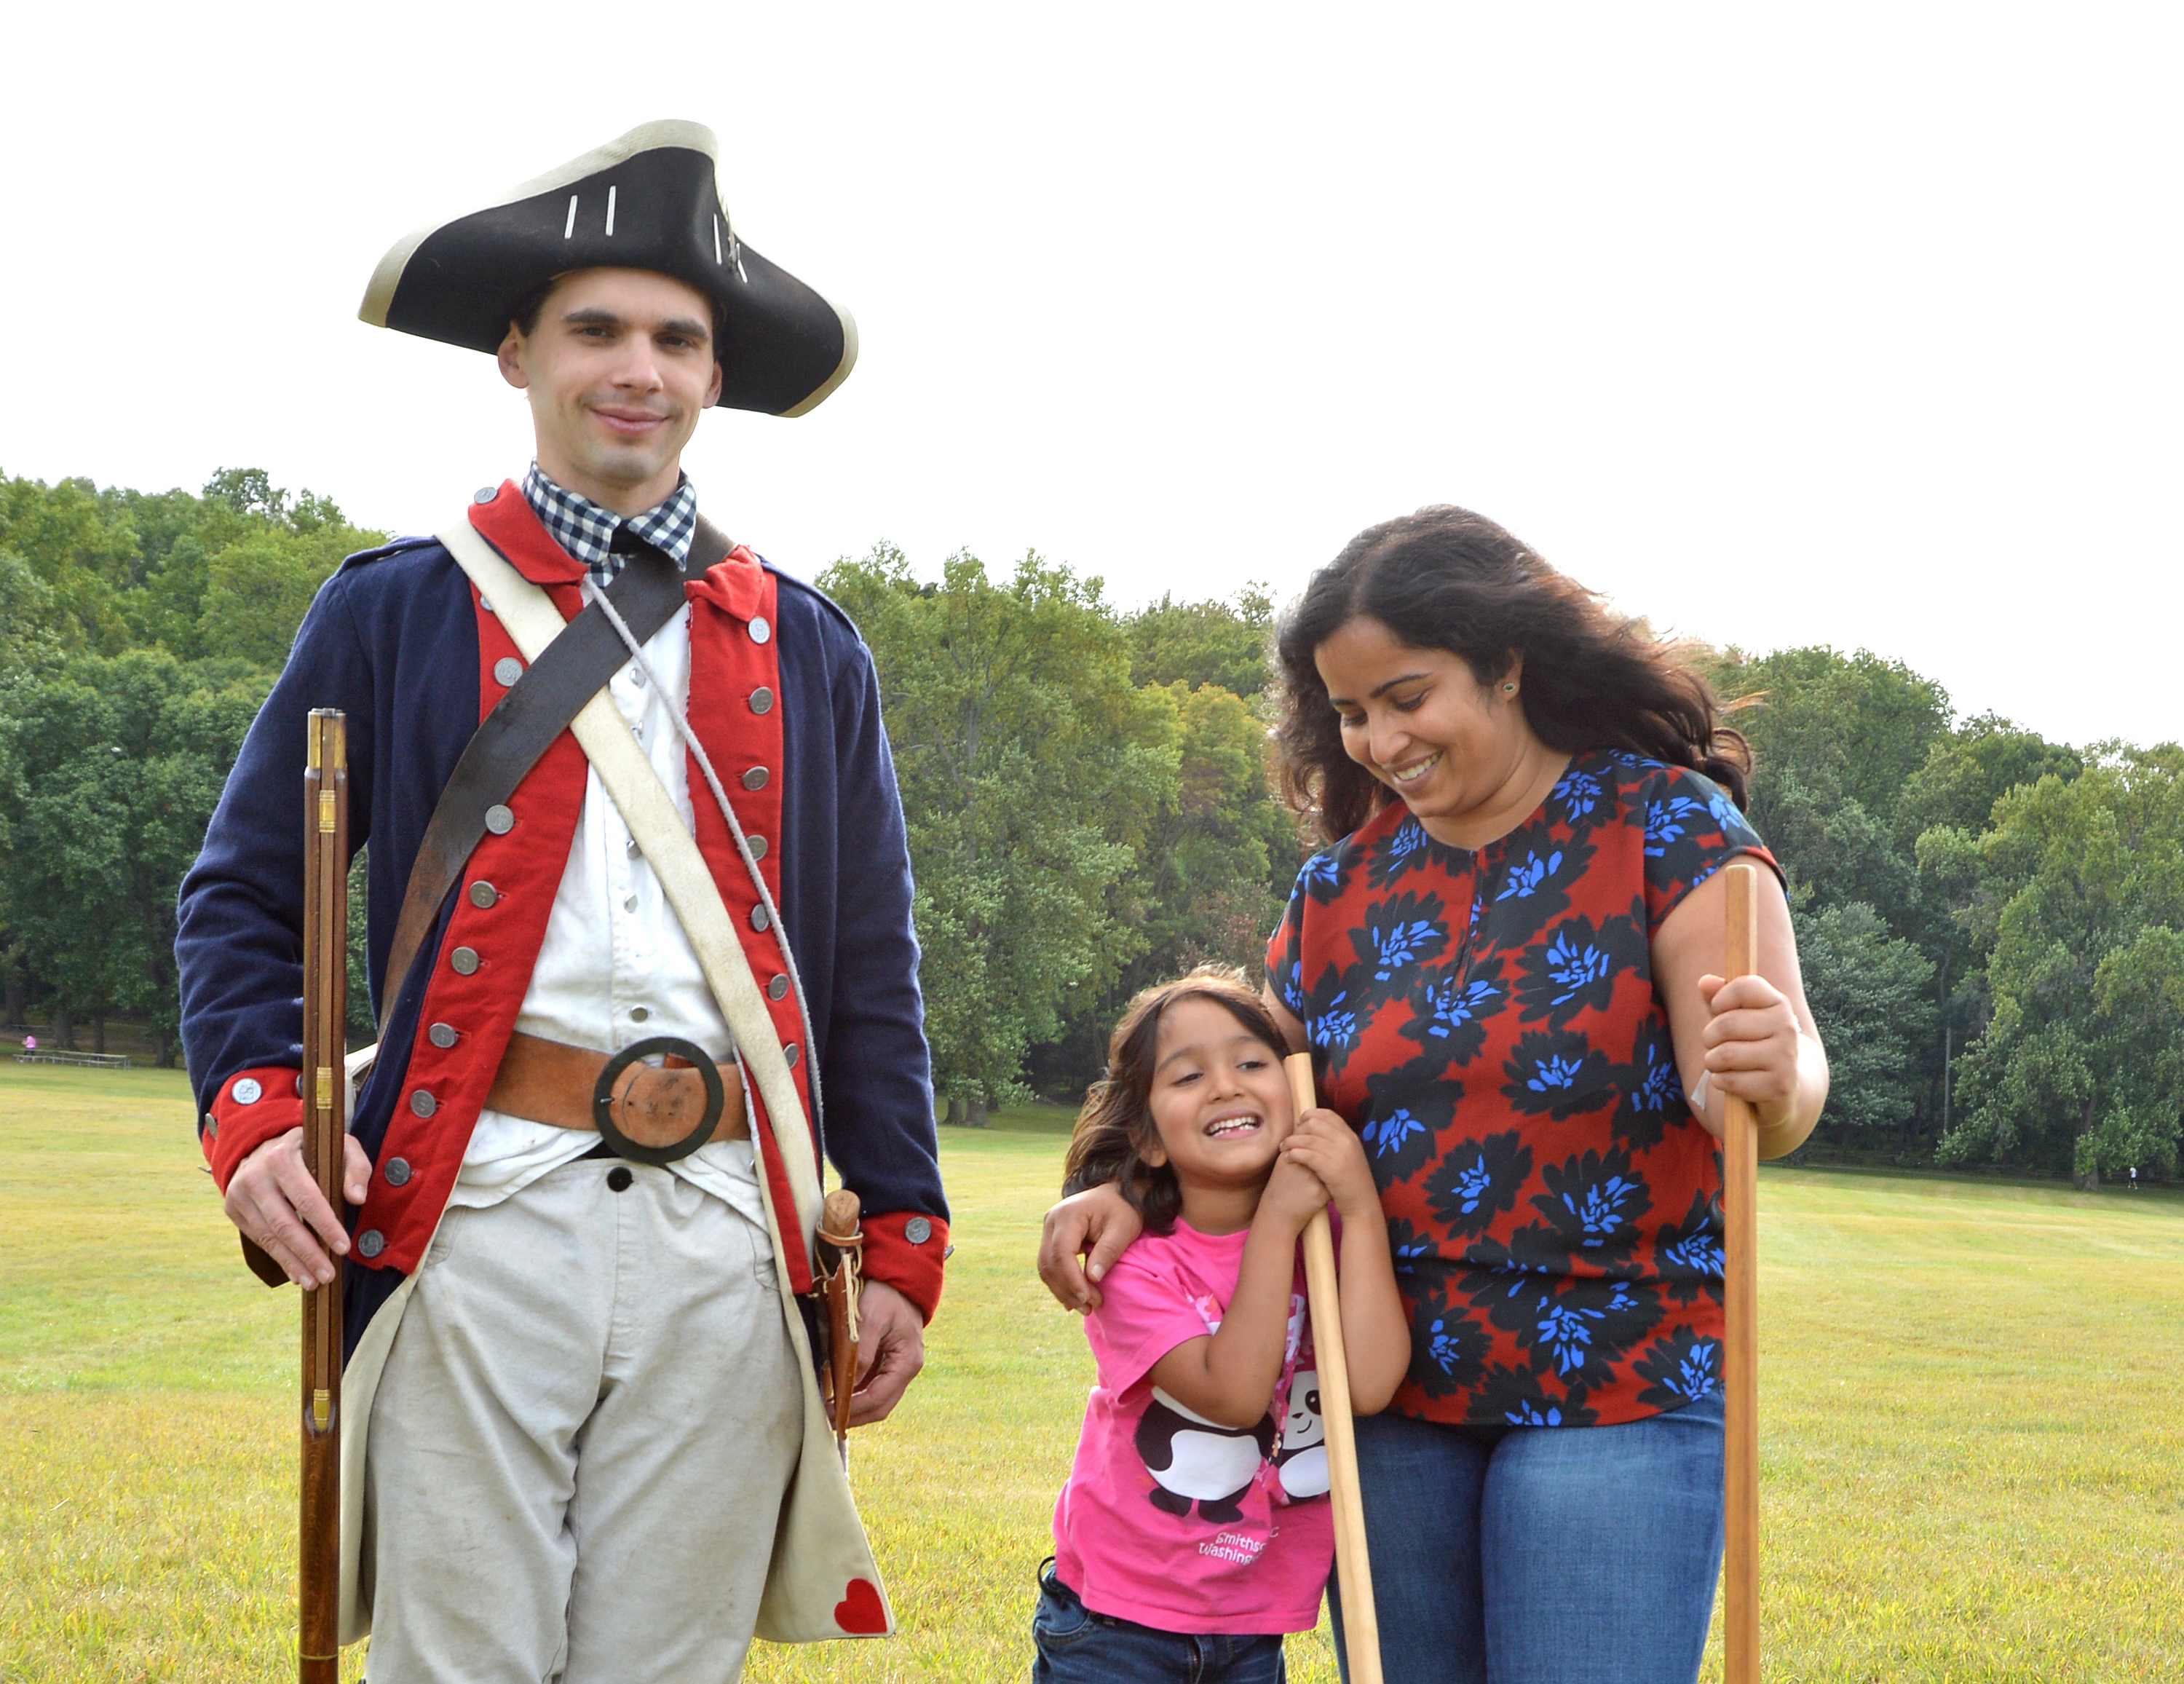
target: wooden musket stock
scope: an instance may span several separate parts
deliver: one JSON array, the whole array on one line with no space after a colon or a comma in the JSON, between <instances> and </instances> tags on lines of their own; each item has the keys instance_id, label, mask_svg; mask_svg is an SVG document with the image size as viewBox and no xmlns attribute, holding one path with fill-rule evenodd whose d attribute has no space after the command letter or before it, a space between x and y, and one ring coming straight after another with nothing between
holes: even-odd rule
<instances>
[{"instance_id":1,"label":"wooden musket stock","mask_svg":"<svg viewBox=\"0 0 2184 1684\"><path fill-rule=\"evenodd\" d=\"M339 711L319 710L308 716L305 790L304 1006L303 1031L304 1155L306 1170L335 1212L342 1212L342 1174L346 1120L346 1029L348 829L345 717ZM302 1296L298 1664L301 1684L337 1684L338 1676L339 1474L343 1333L341 1263L337 1258L335 1280L326 1286L305 1288Z\"/></svg>"},{"instance_id":2,"label":"wooden musket stock","mask_svg":"<svg viewBox=\"0 0 2184 1684\"><path fill-rule=\"evenodd\" d=\"M1341 1320L1338 1278L1329 1219L1324 1209L1313 1215L1302 1236L1308 1297L1328 1460L1344 1642L1351 1684L1382 1684L1383 1672L1359 1480L1345 1337ZM1301 1051L1284 1061L1297 1117L1318 1105L1311 1054Z\"/></svg>"}]
</instances>

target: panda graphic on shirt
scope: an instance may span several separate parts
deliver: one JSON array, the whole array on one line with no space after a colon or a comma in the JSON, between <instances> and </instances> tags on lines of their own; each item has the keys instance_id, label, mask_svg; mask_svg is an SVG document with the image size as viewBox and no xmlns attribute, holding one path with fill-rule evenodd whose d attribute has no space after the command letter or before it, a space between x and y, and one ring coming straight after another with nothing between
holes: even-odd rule
<instances>
[{"instance_id":1,"label":"panda graphic on shirt","mask_svg":"<svg viewBox=\"0 0 2184 1684\"><path fill-rule=\"evenodd\" d=\"M1134 1433L1134 1445L1155 1484L1147 1497L1156 1508L1187 1518L1195 1505L1201 1519L1217 1524L1233 1523L1242 1516L1241 1501L1269 1462L1277 1472L1282 1491L1291 1502L1327 1493L1329 1485L1316 1372L1297 1368L1291 1375L1285 1398L1278 1394L1275 1405L1283 1411L1279 1425L1273 1410L1248 1428L1232 1427L1203 1417L1157 1386ZM1304 1337L1306 1307L1302 1297L1293 1298L1286 1338L1285 1366L1298 1360Z\"/></svg>"}]
</instances>

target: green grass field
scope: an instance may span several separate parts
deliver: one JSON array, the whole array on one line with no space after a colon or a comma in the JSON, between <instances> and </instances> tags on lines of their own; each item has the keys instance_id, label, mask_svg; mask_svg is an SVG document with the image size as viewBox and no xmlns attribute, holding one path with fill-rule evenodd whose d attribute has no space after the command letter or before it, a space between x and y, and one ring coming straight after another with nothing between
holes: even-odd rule
<instances>
[{"instance_id":1,"label":"green grass field","mask_svg":"<svg viewBox=\"0 0 2184 1684\"><path fill-rule=\"evenodd\" d=\"M1774 1680L2084 1681L2184 1679L2184 1199L1808 1170L1763 1178L1766 1676ZM171 1073L63 1071L0 1062L0 1681L291 1679L294 1295L266 1291L246 1274L190 1137L187 1090ZM856 1437L855 1474L905 1628L894 1642L759 1651L749 1675L758 1681L1004 1680L1026 1676L1031 1575L1072 1445L1089 1367L1078 1326L1048 1301L1028 1266L1064 1144L1060 1112L1009 1114L989 1132L943 1131L957 1249L925 1373L894 1420ZM1323 1634L1292 1644L1293 1678L1334 1677Z\"/></svg>"}]
</instances>

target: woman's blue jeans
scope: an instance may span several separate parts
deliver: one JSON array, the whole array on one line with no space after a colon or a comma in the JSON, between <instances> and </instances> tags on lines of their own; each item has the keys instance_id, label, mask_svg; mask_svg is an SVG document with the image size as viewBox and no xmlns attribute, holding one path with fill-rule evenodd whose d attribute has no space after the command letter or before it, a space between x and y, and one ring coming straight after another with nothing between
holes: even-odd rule
<instances>
[{"instance_id":1,"label":"woman's blue jeans","mask_svg":"<svg viewBox=\"0 0 2184 1684\"><path fill-rule=\"evenodd\" d=\"M1723 1537L1723 1407L1719 1390L1696 1402L1634 1423L1590 1427L1456 1429L1381 1414L1356 1422L1361 1484L1386 1684L1690 1684L1696 1677L1710 1620ZM1340 1595L1329 1582L1340 1644Z\"/></svg>"}]
</instances>

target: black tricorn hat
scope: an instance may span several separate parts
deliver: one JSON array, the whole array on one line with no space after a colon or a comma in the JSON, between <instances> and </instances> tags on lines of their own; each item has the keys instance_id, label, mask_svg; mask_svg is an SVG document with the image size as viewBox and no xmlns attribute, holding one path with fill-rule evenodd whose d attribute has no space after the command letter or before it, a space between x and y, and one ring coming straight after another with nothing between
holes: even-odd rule
<instances>
[{"instance_id":1,"label":"black tricorn hat","mask_svg":"<svg viewBox=\"0 0 2184 1684\"><path fill-rule=\"evenodd\" d=\"M856 328L850 314L741 242L732 226L717 182L717 142L711 131L694 122L650 122L512 191L492 204L417 231L396 244L378 264L359 313L365 322L491 354L502 343L517 304L554 276L588 268L649 269L687 282L717 303L722 321L720 404L782 415L799 415L814 408L850 375L858 352Z\"/></svg>"}]
</instances>

